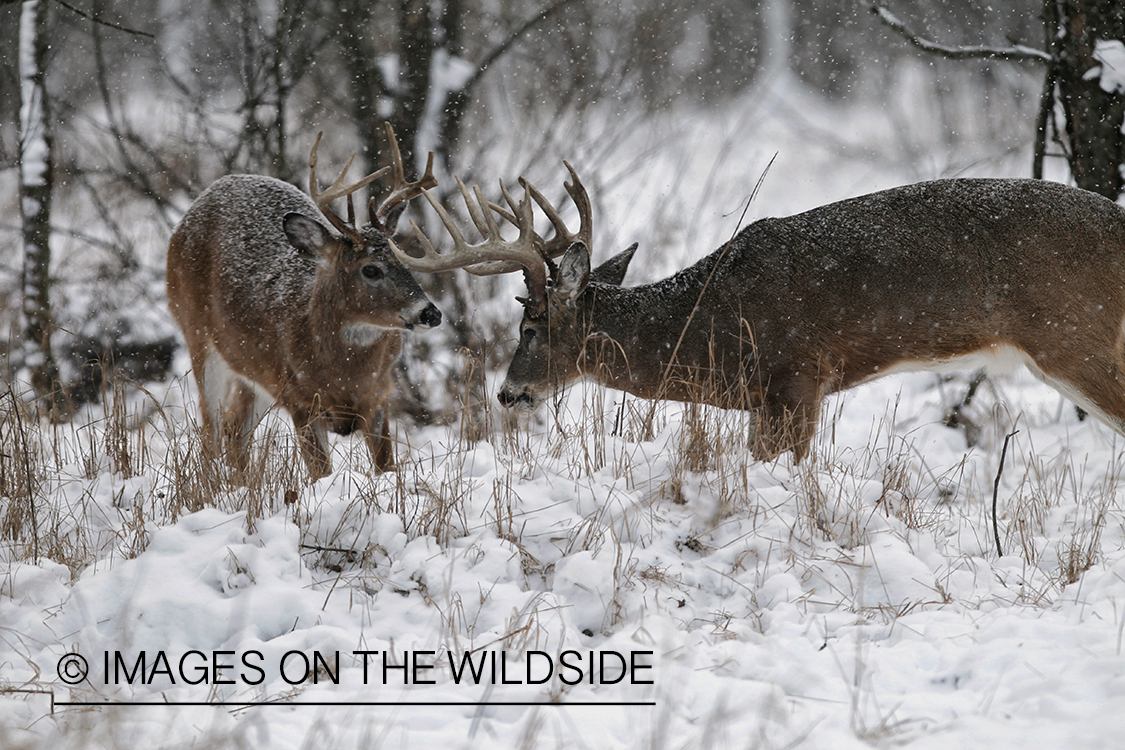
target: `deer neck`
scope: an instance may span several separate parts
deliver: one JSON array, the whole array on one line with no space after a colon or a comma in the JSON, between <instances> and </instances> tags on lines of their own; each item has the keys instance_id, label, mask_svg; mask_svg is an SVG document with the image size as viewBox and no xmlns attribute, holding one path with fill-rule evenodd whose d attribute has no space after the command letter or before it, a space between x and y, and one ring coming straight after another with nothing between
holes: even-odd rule
<instances>
[{"instance_id":1,"label":"deer neck","mask_svg":"<svg viewBox=\"0 0 1125 750\"><path fill-rule=\"evenodd\" d=\"M321 285L315 290L303 321L298 328L303 335L299 336L300 342L307 350L305 355L311 359L332 362L346 362L400 343L402 334L398 331L355 321L347 309L339 304L340 295L335 285Z\"/></svg>"},{"instance_id":2,"label":"deer neck","mask_svg":"<svg viewBox=\"0 0 1125 750\"><path fill-rule=\"evenodd\" d=\"M701 348L698 340L712 323L693 313L703 287L696 279L700 269L691 268L663 281L637 287L626 288L592 282L585 291L578 315L579 330L585 334L585 345L578 365L582 373L607 386L645 398L669 398L677 400L701 400L699 389L708 372L714 369L706 364L706 343Z\"/></svg>"}]
</instances>

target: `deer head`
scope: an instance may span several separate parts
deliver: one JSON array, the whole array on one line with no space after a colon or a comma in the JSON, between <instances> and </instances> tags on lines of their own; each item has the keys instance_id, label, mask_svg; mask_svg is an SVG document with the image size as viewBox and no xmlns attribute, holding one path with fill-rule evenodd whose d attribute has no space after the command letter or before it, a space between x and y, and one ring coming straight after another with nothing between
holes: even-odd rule
<instances>
[{"instance_id":1,"label":"deer head","mask_svg":"<svg viewBox=\"0 0 1125 750\"><path fill-rule=\"evenodd\" d=\"M524 309L518 346L498 398L505 405L532 412L552 389L562 387L582 375L589 340L583 299L589 282L619 286L638 245L634 245L591 271L589 249L592 233L592 210L589 196L572 166L564 162L572 180L563 184L579 213L579 230L571 231L555 208L534 185L521 177L524 196L517 202L501 181L500 188L506 206L486 201L476 185L470 190L458 179L459 187L474 225L484 239L476 245L468 243L455 221L428 193L424 193L453 240L454 250L440 255L416 224L413 228L425 253L421 258L412 258L391 246L403 264L415 270L432 272L463 268L473 275L488 275L523 270L528 296L519 299ZM549 238L542 237L534 229L533 205L539 205L554 230ZM517 239L503 240L494 213L519 230Z\"/></svg>"},{"instance_id":2,"label":"deer head","mask_svg":"<svg viewBox=\"0 0 1125 750\"><path fill-rule=\"evenodd\" d=\"M519 331L519 342L498 397L501 404L529 413L538 408L552 390L564 387L581 375L580 362L586 350L587 328L584 324L580 302L591 277L589 251L584 243L576 242L569 247L556 267L552 269L550 283L541 309L526 303Z\"/></svg>"},{"instance_id":3,"label":"deer head","mask_svg":"<svg viewBox=\"0 0 1125 750\"><path fill-rule=\"evenodd\" d=\"M346 184L345 179L356 154L351 155L332 184L322 192L317 177L318 149L323 133L318 133L309 156L309 194L322 215L340 232L340 237L333 236L320 223L301 213L288 213L284 219L284 231L294 247L321 262L324 280L318 286L317 293L323 303L315 308L325 313L342 310L358 311L343 326L345 338L354 341L370 340L380 329L396 328L433 327L440 323L441 312L429 302L420 307L409 304L420 290L410 273L389 251L389 239L394 233L399 217L409 201L438 184L433 174L433 155L431 151L423 177L413 182L406 182L400 149L391 127L386 124L393 163L352 184ZM356 224L353 194L389 172L393 172L394 182L391 193L380 204L373 196L368 203L368 223L360 228ZM348 204L346 221L332 207L332 203L343 196Z\"/></svg>"}]
</instances>

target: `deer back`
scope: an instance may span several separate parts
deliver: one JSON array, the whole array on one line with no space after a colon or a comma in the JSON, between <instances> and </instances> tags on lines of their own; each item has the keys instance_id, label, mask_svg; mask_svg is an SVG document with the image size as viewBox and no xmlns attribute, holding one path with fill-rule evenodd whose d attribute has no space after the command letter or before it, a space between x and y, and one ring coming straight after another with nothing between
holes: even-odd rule
<instances>
[{"instance_id":1,"label":"deer back","mask_svg":"<svg viewBox=\"0 0 1125 750\"><path fill-rule=\"evenodd\" d=\"M1117 337L1125 306L1125 210L1094 194L1045 181L964 179L916 184L839 202L791 217L761 220L746 228L730 243L682 274L652 288L678 298L670 305L682 321L696 302L701 306L680 353L694 363L707 362L711 355L702 348L709 339L727 354L753 337L759 366L797 369L830 364L843 373L842 388L897 364L951 359L992 344L1008 343L1038 358L1056 347L1072 347L1075 334ZM702 293L701 300L674 293L678 287Z\"/></svg>"}]
</instances>

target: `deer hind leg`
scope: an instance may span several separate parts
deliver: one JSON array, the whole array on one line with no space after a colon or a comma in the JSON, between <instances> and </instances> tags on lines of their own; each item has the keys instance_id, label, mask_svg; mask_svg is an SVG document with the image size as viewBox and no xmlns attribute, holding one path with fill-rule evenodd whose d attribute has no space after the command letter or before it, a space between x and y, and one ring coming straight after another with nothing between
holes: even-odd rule
<instances>
[{"instance_id":1,"label":"deer hind leg","mask_svg":"<svg viewBox=\"0 0 1125 750\"><path fill-rule=\"evenodd\" d=\"M304 407L291 407L290 411L298 438L299 448L311 479L315 481L331 473L332 464L326 426L321 416Z\"/></svg>"},{"instance_id":2,"label":"deer hind leg","mask_svg":"<svg viewBox=\"0 0 1125 750\"><path fill-rule=\"evenodd\" d=\"M191 354L193 369L198 387L202 425L204 454L209 459L218 459L222 451L222 432L224 420L223 414L229 401L231 386L236 377L226 361L216 352L208 347L192 347Z\"/></svg>"},{"instance_id":3,"label":"deer hind leg","mask_svg":"<svg viewBox=\"0 0 1125 750\"><path fill-rule=\"evenodd\" d=\"M251 446L254 430L261 416L261 412L258 408L258 396L252 385L240 380L233 384L233 395L223 413L223 435L226 462L238 471L245 471L249 468Z\"/></svg>"},{"instance_id":4,"label":"deer hind leg","mask_svg":"<svg viewBox=\"0 0 1125 750\"><path fill-rule=\"evenodd\" d=\"M789 382L777 384L766 390L763 403L757 414L757 428L751 446L751 452L755 459L761 461L773 461L787 450L793 452L795 464L799 462L808 454L812 440L815 435L819 414L819 390L815 381L804 378L792 378Z\"/></svg>"},{"instance_id":5,"label":"deer hind leg","mask_svg":"<svg viewBox=\"0 0 1125 750\"><path fill-rule=\"evenodd\" d=\"M379 472L384 472L394 467L394 451L385 406L380 406L373 411L363 429L365 441L371 454L375 468Z\"/></svg>"}]
</instances>

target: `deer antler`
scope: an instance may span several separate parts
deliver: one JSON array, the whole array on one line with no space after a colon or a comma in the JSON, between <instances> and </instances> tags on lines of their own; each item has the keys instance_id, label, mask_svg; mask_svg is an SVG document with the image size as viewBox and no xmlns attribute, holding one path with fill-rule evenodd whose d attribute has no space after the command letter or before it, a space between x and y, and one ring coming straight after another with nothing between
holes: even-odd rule
<instances>
[{"instance_id":1,"label":"deer antler","mask_svg":"<svg viewBox=\"0 0 1125 750\"><path fill-rule=\"evenodd\" d=\"M564 182L564 187L578 210L580 221L580 226L577 232L570 232L555 209L532 184L521 178L521 182L547 216L554 229L554 234L548 242L537 236L537 240L541 243L541 252L548 258L554 258L562 255L574 243L580 241L590 247L592 240L592 208L589 196L573 168L568 162L564 162L573 182Z\"/></svg>"},{"instance_id":2,"label":"deer antler","mask_svg":"<svg viewBox=\"0 0 1125 750\"><path fill-rule=\"evenodd\" d=\"M431 242L416 224L411 222L423 251L423 256L419 258L404 254L392 240L387 241L399 261L412 270L422 272L437 272L462 268L476 275L492 275L524 268L531 306L540 312L545 311L547 274L543 257L538 248L537 236L533 228L534 219L531 194L525 190L524 198L517 204L501 181L501 190L513 212L504 212L505 218L519 229L519 236L512 241L504 240L492 212L496 207L484 199L478 186L473 186L473 196L459 178L458 185L473 222L484 239L478 244L469 244L450 215L426 189L421 191L438 215L453 241L455 249L445 254L438 253Z\"/></svg>"},{"instance_id":3,"label":"deer antler","mask_svg":"<svg viewBox=\"0 0 1125 750\"><path fill-rule=\"evenodd\" d=\"M476 245L469 244L451 217L426 189L421 190L453 239L454 250L441 255L416 224L412 223L424 253L421 258L408 256L391 241L390 246L402 264L418 272L437 272L462 268L475 275L494 275L523 269L529 293L526 303L533 316L546 310L546 291L548 268L553 269L552 258L560 256L575 242L592 243L592 211L589 197L571 164L564 162L573 180L563 185L580 213L580 227L575 233L569 230L554 207L530 182L520 177L525 194L518 203L501 180L500 187L507 208L485 200L478 186L472 187L473 196L459 178L458 185L473 223L484 239ZM552 225L554 233L548 241L535 232L532 200L539 205ZM513 241L504 241L494 216L494 212L519 229L519 236Z\"/></svg>"},{"instance_id":4,"label":"deer antler","mask_svg":"<svg viewBox=\"0 0 1125 750\"><path fill-rule=\"evenodd\" d=\"M332 185L324 193L320 192L316 172L318 147L324 132L319 131L310 152L309 163L309 194L318 208L334 227L346 236L356 241L362 241L362 235L355 223L355 213L352 194L385 174L392 167L384 167L351 185L345 184L344 179L356 155L353 151ZM347 196L348 218L346 222L330 206L331 202L338 198Z\"/></svg>"},{"instance_id":5,"label":"deer antler","mask_svg":"<svg viewBox=\"0 0 1125 750\"><path fill-rule=\"evenodd\" d=\"M421 194L425 189L436 187L438 183L433 173L434 153L430 151L424 175L417 181L407 183L400 150L391 125L385 123L391 149L392 163L350 185L344 181L356 155L353 151L340 173L326 191L320 192L316 171L318 147L324 131L318 133L310 153L309 162L309 194L322 213L336 229L354 241L363 241L362 234L355 222L355 211L352 194L392 171L395 179L391 194L377 208L374 197L369 202L370 221L385 230L387 219L398 207ZM341 197L347 197L347 221L339 216L330 206L331 202Z\"/></svg>"},{"instance_id":6,"label":"deer antler","mask_svg":"<svg viewBox=\"0 0 1125 750\"><path fill-rule=\"evenodd\" d=\"M394 182L391 194L376 208L374 198L369 203L369 212L372 223L376 222L385 228L387 219L399 206L424 193L426 189L435 188L438 183L433 173L434 153L429 151L426 169L421 178L413 182L406 182L401 152L389 121L385 125L391 151Z\"/></svg>"},{"instance_id":7,"label":"deer antler","mask_svg":"<svg viewBox=\"0 0 1125 750\"><path fill-rule=\"evenodd\" d=\"M549 260L561 256L574 242L582 242L590 247L592 243L592 207L588 194L573 168L568 162L563 161L574 182L564 182L564 186L579 212L580 226L577 231L571 233L554 207L536 187L524 178L520 177L520 183L545 213L554 230L552 237L548 240L533 232L534 239L537 247L544 258ZM514 214L496 203L489 203L489 207L510 223L516 224ZM519 268L511 263L506 263L488 267L487 273L501 273L515 271ZM480 269L473 272L483 275ZM515 206L508 198L509 206Z\"/></svg>"}]
</instances>

